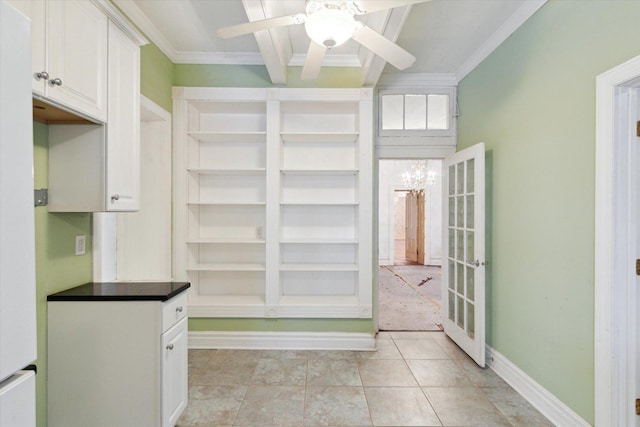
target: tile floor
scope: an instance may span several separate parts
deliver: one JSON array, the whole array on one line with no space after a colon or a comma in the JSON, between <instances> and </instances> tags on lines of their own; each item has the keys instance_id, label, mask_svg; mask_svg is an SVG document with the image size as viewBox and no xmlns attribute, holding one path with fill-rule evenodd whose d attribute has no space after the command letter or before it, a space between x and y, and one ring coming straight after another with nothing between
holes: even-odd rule
<instances>
[{"instance_id":1,"label":"tile floor","mask_svg":"<svg viewBox=\"0 0 640 427\"><path fill-rule=\"evenodd\" d=\"M178 427L213 426L439 426L553 426L546 419L490 369L481 369L441 332L392 332L378 334L376 352L337 351L313 351L189 350L189 405L178 422Z\"/></svg>"}]
</instances>

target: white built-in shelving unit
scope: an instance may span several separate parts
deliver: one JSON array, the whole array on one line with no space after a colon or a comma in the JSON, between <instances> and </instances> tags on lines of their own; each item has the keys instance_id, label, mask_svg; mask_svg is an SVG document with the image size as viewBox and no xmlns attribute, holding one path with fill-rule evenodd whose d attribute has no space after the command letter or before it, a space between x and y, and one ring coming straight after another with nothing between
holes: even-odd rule
<instances>
[{"instance_id":1,"label":"white built-in shelving unit","mask_svg":"<svg viewBox=\"0 0 640 427\"><path fill-rule=\"evenodd\" d=\"M372 128L373 104L372 89L205 88L179 88L174 88L174 273L176 280L189 280L192 284L189 297L190 314L194 317L221 317L370 318L372 313L372 182L373 143Z\"/></svg>"}]
</instances>

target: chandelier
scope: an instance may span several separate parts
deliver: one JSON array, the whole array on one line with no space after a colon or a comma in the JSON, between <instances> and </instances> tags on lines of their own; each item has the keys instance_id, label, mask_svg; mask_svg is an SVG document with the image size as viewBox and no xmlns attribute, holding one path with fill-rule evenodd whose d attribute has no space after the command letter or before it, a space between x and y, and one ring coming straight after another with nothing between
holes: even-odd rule
<instances>
[{"instance_id":1,"label":"chandelier","mask_svg":"<svg viewBox=\"0 0 640 427\"><path fill-rule=\"evenodd\" d=\"M426 171L426 160L417 160L419 161L414 161L409 170L402 173L401 177L403 186L413 192L423 192L427 186L433 185L436 181L437 173L432 170Z\"/></svg>"}]
</instances>

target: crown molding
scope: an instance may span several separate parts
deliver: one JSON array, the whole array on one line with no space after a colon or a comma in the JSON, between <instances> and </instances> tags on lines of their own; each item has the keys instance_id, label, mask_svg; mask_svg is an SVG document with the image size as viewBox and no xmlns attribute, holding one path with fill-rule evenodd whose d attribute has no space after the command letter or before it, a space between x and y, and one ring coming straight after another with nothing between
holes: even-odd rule
<instances>
[{"instance_id":1,"label":"crown molding","mask_svg":"<svg viewBox=\"0 0 640 427\"><path fill-rule=\"evenodd\" d=\"M174 63L179 64L205 64L228 65L265 65L262 55L258 52L230 52L226 53L210 52L190 52L177 52Z\"/></svg>"},{"instance_id":2,"label":"crown molding","mask_svg":"<svg viewBox=\"0 0 640 427\"><path fill-rule=\"evenodd\" d=\"M169 58L171 62L176 63L178 54L173 46L156 26L150 22L145 15L135 4L132 0L112 0L112 1L151 41L154 44Z\"/></svg>"},{"instance_id":3,"label":"crown molding","mask_svg":"<svg viewBox=\"0 0 640 427\"><path fill-rule=\"evenodd\" d=\"M380 78L377 85L379 87L397 86L408 87L433 86L457 86L458 80L456 75L451 73L416 73L398 72L396 73L383 73Z\"/></svg>"},{"instance_id":4,"label":"crown molding","mask_svg":"<svg viewBox=\"0 0 640 427\"><path fill-rule=\"evenodd\" d=\"M135 43L139 46L147 45L149 42L122 13L107 0L92 0L93 5L94 4L105 13L114 24L119 28Z\"/></svg>"},{"instance_id":5,"label":"crown molding","mask_svg":"<svg viewBox=\"0 0 640 427\"><path fill-rule=\"evenodd\" d=\"M517 9L486 41L459 67L455 74L458 82L460 81L483 61L527 20L545 4L548 0L529 0L523 2L522 6Z\"/></svg>"}]
</instances>

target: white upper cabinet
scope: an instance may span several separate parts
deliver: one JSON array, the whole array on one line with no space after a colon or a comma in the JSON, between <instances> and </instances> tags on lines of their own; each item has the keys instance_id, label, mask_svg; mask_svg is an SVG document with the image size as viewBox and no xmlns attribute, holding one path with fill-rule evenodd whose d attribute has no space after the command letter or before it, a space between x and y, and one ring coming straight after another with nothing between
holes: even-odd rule
<instances>
[{"instance_id":1,"label":"white upper cabinet","mask_svg":"<svg viewBox=\"0 0 640 427\"><path fill-rule=\"evenodd\" d=\"M35 94L61 106L102 122L107 122L107 75L108 17L91 2L71 0L50 0L48 1L32 1L28 7L32 23L33 73L33 90Z\"/></svg>"},{"instance_id":2,"label":"white upper cabinet","mask_svg":"<svg viewBox=\"0 0 640 427\"><path fill-rule=\"evenodd\" d=\"M65 59L61 61L65 70L75 70L76 66L85 66L84 57L89 59L84 72L93 77L95 64L100 63L100 84L104 86L105 95L96 96L106 105L99 119L107 124L58 124L50 121L49 132L49 212L78 212L133 211L139 210L140 186L140 46L147 41L121 17L109 3L97 0L93 2L59 1L46 2L49 14L57 17L56 21L64 21L67 28L58 36L62 40L55 45L62 51L72 52L77 59ZM88 41L84 43L66 40L73 38L83 39L87 23L92 20L91 26L101 26L104 20L104 48L98 54ZM84 99L86 108L74 107L73 110L93 118L99 117L93 114L88 115L90 97L78 96L77 100ZM90 84L78 83L77 87L90 88ZM45 89L52 93L52 87L48 82ZM67 87L65 92L79 94ZM51 97L47 97L47 102L52 102ZM75 76L75 72L66 75Z\"/></svg>"},{"instance_id":3,"label":"white upper cabinet","mask_svg":"<svg viewBox=\"0 0 640 427\"><path fill-rule=\"evenodd\" d=\"M106 210L113 211L134 211L139 209L140 177L140 102L139 98L140 88L140 51L138 46L110 21L109 26L109 70L108 74L109 90L108 115L106 154L108 160L106 166L106 185L107 203Z\"/></svg>"}]
</instances>

